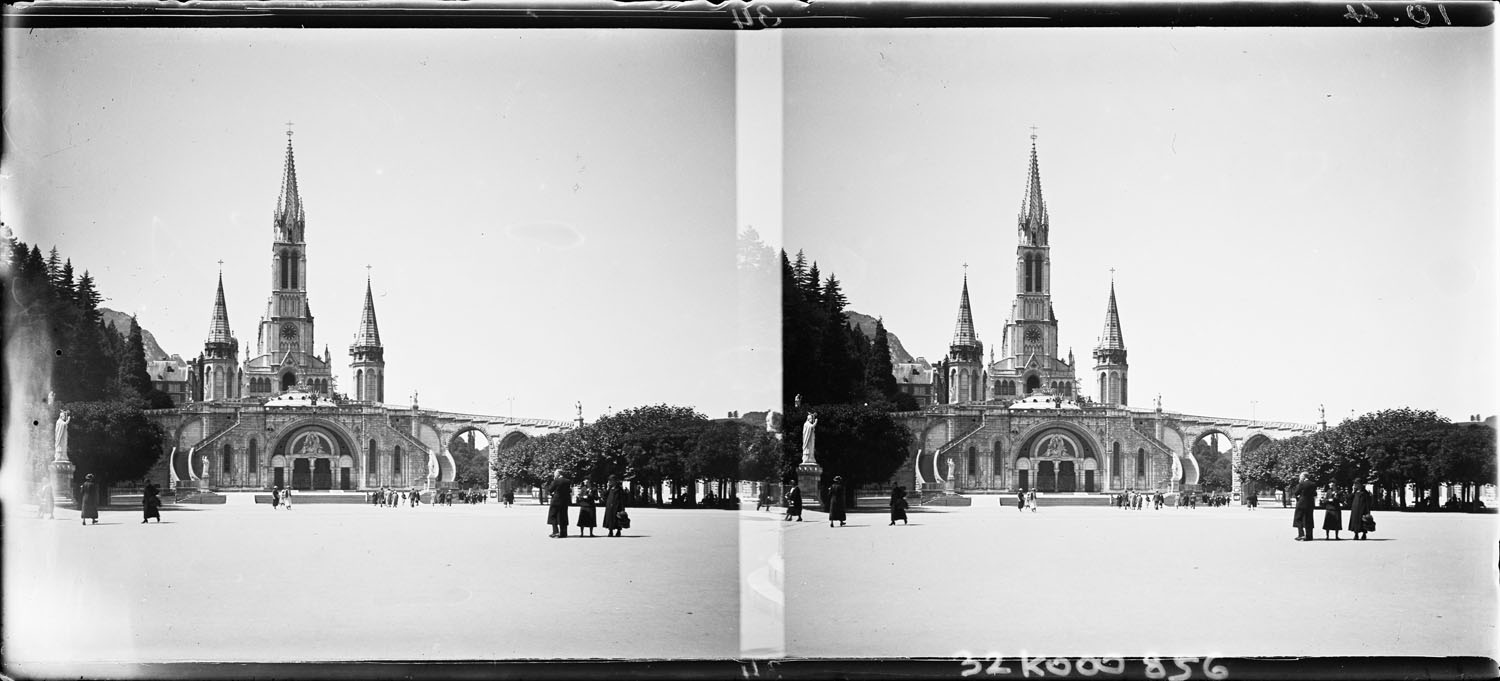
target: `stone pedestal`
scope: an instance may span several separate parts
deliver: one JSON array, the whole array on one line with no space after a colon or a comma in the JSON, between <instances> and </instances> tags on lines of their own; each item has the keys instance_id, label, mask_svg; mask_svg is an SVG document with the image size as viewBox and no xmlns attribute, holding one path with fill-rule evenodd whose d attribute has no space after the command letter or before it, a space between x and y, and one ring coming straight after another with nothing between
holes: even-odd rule
<instances>
[{"instance_id":1,"label":"stone pedestal","mask_svg":"<svg viewBox=\"0 0 1500 681\"><path fill-rule=\"evenodd\" d=\"M62 461L53 461L50 465L54 504L71 504L74 500L72 481L76 466L72 462L64 460Z\"/></svg>"},{"instance_id":2,"label":"stone pedestal","mask_svg":"<svg viewBox=\"0 0 1500 681\"><path fill-rule=\"evenodd\" d=\"M816 463L802 463L797 468L797 476L798 484L802 491L804 508L815 507L821 509L823 507L820 484L823 467Z\"/></svg>"}]
</instances>

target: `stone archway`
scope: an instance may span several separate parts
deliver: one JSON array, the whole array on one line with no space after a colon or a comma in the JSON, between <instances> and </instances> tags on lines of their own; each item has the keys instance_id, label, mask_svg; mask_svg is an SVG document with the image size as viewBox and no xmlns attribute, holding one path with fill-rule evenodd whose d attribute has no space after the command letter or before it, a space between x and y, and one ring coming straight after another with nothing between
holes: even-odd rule
<instances>
[{"instance_id":1,"label":"stone archway","mask_svg":"<svg viewBox=\"0 0 1500 681\"><path fill-rule=\"evenodd\" d=\"M1018 466L1022 457L1028 458L1032 481L1037 491L1069 493L1086 490L1095 484L1099 446L1087 432L1068 422L1050 422L1039 425L1023 435L1016 450Z\"/></svg>"},{"instance_id":2,"label":"stone archway","mask_svg":"<svg viewBox=\"0 0 1500 681\"><path fill-rule=\"evenodd\" d=\"M360 459L351 436L336 425L319 418L291 425L269 448L274 469L280 468L284 486L289 486L300 491L322 491L343 488L346 469L350 480L359 480L356 468Z\"/></svg>"},{"instance_id":3,"label":"stone archway","mask_svg":"<svg viewBox=\"0 0 1500 681\"><path fill-rule=\"evenodd\" d=\"M491 442L489 464L490 468L489 475L490 490L495 490L497 494L513 493L519 488L526 487L512 478L499 476L494 469L501 451L510 449L530 439L527 434L517 430L513 430L496 437L489 437Z\"/></svg>"}]
</instances>

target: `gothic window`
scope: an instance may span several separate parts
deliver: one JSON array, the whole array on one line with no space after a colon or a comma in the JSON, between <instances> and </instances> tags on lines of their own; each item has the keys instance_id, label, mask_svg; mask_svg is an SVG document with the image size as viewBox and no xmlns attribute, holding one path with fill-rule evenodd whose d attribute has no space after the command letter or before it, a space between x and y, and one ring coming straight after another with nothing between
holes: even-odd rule
<instances>
[{"instance_id":1,"label":"gothic window","mask_svg":"<svg viewBox=\"0 0 1500 681\"><path fill-rule=\"evenodd\" d=\"M992 459L992 469L991 473L994 477L1002 475L1003 465L1003 445L1001 441L997 440L993 442Z\"/></svg>"},{"instance_id":2,"label":"gothic window","mask_svg":"<svg viewBox=\"0 0 1500 681\"><path fill-rule=\"evenodd\" d=\"M1028 253L1023 256L1024 285L1022 289L1026 292L1032 292L1033 288L1032 255Z\"/></svg>"},{"instance_id":3,"label":"gothic window","mask_svg":"<svg viewBox=\"0 0 1500 681\"><path fill-rule=\"evenodd\" d=\"M977 476L979 472L978 467L978 462L976 449L972 446L968 448L967 467L967 474L970 476Z\"/></svg>"},{"instance_id":4,"label":"gothic window","mask_svg":"<svg viewBox=\"0 0 1500 681\"><path fill-rule=\"evenodd\" d=\"M226 443L223 448L222 461L222 472L227 474L232 471L232 448L230 444Z\"/></svg>"},{"instance_id":5,"label":"gothic window","mask_svg":"<svg viewBox=\"0 0 1500 681\"><path fill-rule=\"evenodd\" d=\"M297 254L294 252L289 255L290 273L291 288L300 288L300 281L298 268L299 264L299 259Z\"/></svg>"},{"instance_id":6,"label":"gothic window","mask_svg":"<svg viewBox=\"0 0 1500 681\"><path fill-rule=\"evenodd\" d=\"M1105 403L1109 402L1107 391L1107 374L1102 371L1099 375L1099 388L1098 392L1100 401Z\"/></svg>"},{"instance_id":7,"label":"gothic window","mask_svg":"<svg viewBox=\"0 0 1500 681\"><path fill-rule=\"evenodd\" d=\"M1146 476L1146 465L1144 448L1140 448L1137 453L1136 460L1136 478L1143 481Z\"/></svg>"},{"instance_id":8,"label":"gothic window","mask_svg":"<svg viewBox=\"0 0 1500 681\"><path fill-rule=\"evenodd\" d=\"M365 393L365 381L363 372L360 370L356 370L355 378L356 388L356 399L363 400Z\"/></svg>"},{"instance_id":9,"label":"gothic window","mask_svg":"<svg viewBox=\"0 0 1500 681\"><path fill-rule=\"evenodd\" d=\"M401 471L401 467L402 453L401 449L398 445L394 450L392 458L392 473L395 475L399 475Z\"/></svg>"},{"instance_id":10,"label":"gothic window","mask_svg":"<svg viewBox=\"0 0 1500 681\"><path fill-rule=\"evenodd\" d=\"M1072 396L1072 384L1069 382L1063 382L1061 389L1063 395L1068 396Z\"/></svg>"},{"instance_id":11,"label":"gothic window","mask_svg":"<svg viewBox=\"0 0 1500 681\"><path fill-rule=\"evenodd\" d=\"M1121 475L1120 469L1121 463L1121 448L1119 442L1114 442L1112 446L1111 461L1111 476L1117 478Z\"/></svg>"},{"instance_id":12,"label":"gothic window","mask_svg":"<svg viewBox=\"0 0 1500 681\"><path fill-rule=\"evenodd\" d=\"M1127 378L1124 374L1120 376L1119 395L1119 402L1126 405L1128 401L1127 396L1128 395L1127 388Z\"/></svg>"},{"instance_id":13,"label":"gothic window","mask_svg":"<svg viewBox=\"0 0 1500 681\"><path fill-rule=\"evenodd\" d=\"M369 442L367 450L366 464L367 476L373 478L378 468L378 451L376 441L372 438Z\"/></svg>"},{"instance_id":14,"label":"gothic window","mask_svg":"<svg viewBox=\"0 0 1500 681\"><path fill-rule=\"evenodd\" d=\"M279 264L278 268L280 275L280 288L285 289L290 288L289 283L289 256L288 251L282 250L279 256Z\"/></svg>"},{"instance_id":15,"label":"gothic window","mask_svg":"<svg viewBox=\"0 0 1500 681\"><path fill-rule=\"evenodd\" d=\"M1027 377L1025 387L1027 394L1029 394L1039 389L1041 385L1041 380L1035 375Z\"/></svg>"}]
</instances>

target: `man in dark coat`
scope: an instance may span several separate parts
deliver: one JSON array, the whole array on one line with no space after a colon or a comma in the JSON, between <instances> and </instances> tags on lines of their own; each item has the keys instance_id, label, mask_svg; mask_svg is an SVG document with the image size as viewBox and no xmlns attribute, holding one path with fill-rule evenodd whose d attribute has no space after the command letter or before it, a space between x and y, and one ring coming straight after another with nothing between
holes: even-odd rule
<instances>
[{"instance_id":1,"label":"man in dark coat","mask_svg":"<svg viewBox=\"0 0 1500 681\"><path fill-rule=\"evenodd\" d=\"M618 476L611 475L608 481L608 487L605 495L604 506L604 516L601 523L608 531L608 536L622 536L623 524L620 519L620 514L625 512L626 493Z\"/></svg>"},{"instance_id":2,"label":"man in dark coat","mask_svg":"<svg viewBox=\"0 0 1500 681\"><path fill-rule=\"evenodd\" d=\"M550 500L547 522L553 527L551 538L563 538L567 537L568 517L568 508L571 498L571 483L564 475L562 469L557 469L553 480L548 486L547 490Z\"/></svg>"},{"instance_id":3,"label":"man in dark coat","mask_svg":"<svg viewBox=\"0 0 1500 681\"><path fill-rule=\"evenodd\" d=\"M1299 482L1293 487L1292 494L1296 501L1294 510L1293 525L1298 530L1297 541L1313 541L1313 516L1317 493L1317 486L1308 480L1308 474L1304 472L1299 474Z\"/></svg>"},{"instance_id":4,"label":"man in dark coat","mask_svg":"<svg viewBox=\"0 0 1500 681\"><path fill-rule=\"evenodd\" d=\"M1365 515L1369 514L1371 506L1369 492L1365 489L1364 480L1360 478L1355 480L1354 487L1349 500L1350 519L1347 527L1354 535L1355 540L1367 539L1368 527L1364 519Z\"/></svg>"},{"instance_id":5,"label":"man in dark coat","mask_svg":"<svg viewBox=\"0 0 1500 681\"><path fill-rule=\"evenodd\" d=\"M830 526L833 527L834 520L838 522L838 526L844 526L846 518L843 481L841 476L835 476L833 482L828 491L828 503Z\"/></svg>"},{"instance_id":6,"label":"man in dark coat","mask_svg":"<svg viewBox=\"0 0 1500 681\"><path fill-rule=\"evenodd\" d=\"M143 518L142 523L146 523L149 519L155 517L159 524L161 520L159 509L161 505L161 500L159 494L159 489L154 483L148 482L144 490L142 502L143 506Z\"/></svg>"},{"instance_id":7,"label":"man in dark coat","mask_svg":"<svg viewBox=\"0 0 1500 681\"><path fill-rule=\"evenodd\" d=\"M784 520L790 521L795 517L798 522L802 521L802 511L803 507L802 496L800 489L795 480L788 480L787 483L790 487L786 493L787 511Z\"/></svg>"},{"instance_id":8,"label":"man in dark coat","mask_svg":"<svg viewBox=\"0 0 1500 681\"><path fill-rule=\"evenodd\" d=\"M908 524L906 511L907 505L905 488L900 485L896 485L891 492L890 506L891 520L889 524L894 525L897 520L902 521L903 525Z\"/></svg>"},{"instance_id":9,"label":"man in dark coat","mask_svg":"<svg viewBox=\"0 0 1500 681\"><path fill-rule=\"evenodd\" d=\"M88 525L91 519L93 524L97 524L99 515L98 508L98 492L93 474L87 474L84 481L79 490L79 499L82 524Z\"/></svg>"}]
</instances>

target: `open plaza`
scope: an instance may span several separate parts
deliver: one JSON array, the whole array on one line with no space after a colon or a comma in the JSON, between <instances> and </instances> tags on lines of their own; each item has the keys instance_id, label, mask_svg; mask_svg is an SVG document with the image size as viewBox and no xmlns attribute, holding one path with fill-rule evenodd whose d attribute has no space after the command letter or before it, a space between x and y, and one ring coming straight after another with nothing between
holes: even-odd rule
<instances>
[{"instance_id":1,"label":"open plaza","mask_svg":"<svg viewBox=\"0 0 1500 681\"><path fill-rule=\"evenodd\" d=\"M137 508L106 508L98 525L80 526L77 511L59 508L57 520L35 520L24 505L7 508L5 646L11 670L51 675L100 662L126 674L135 663L551 659L921 657L1052 655L1271 656L1496 656L1496 524L1494 515L1384 513L1369 541L1292 542L1291 511L1275 506L1145 510L1052 506L1021 514L1006 496L979 496L972 507L913 509L910 525L891 527L876 499L837 529L812 509L801 523L780 521L780 511L633 509L634 526L621 538L548 539L544 507L528 499L511 508L496 504L386 508L364 504L300 504L288 512L236 494L223 506L167 506L162 523L141 524Z\"/></svg>"}]
</instances>

